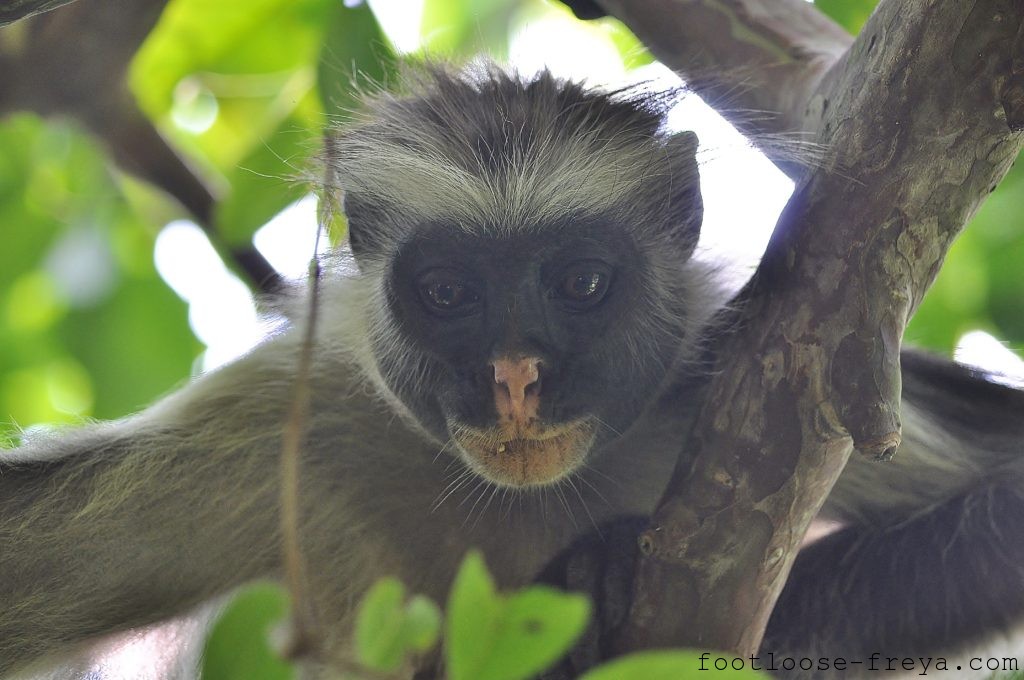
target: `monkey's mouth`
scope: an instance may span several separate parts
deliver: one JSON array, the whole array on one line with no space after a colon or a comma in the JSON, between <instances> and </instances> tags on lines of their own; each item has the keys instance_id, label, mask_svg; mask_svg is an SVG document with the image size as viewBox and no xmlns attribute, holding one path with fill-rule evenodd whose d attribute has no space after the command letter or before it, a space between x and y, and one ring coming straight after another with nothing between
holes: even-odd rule
<instances>
[{"instance_id":1,"label":"monkey's mouth","mask_svg":"<svg viewBox=\"0 0 1024 680\"><path fill-rule=\"evenodd\" d=\"M511 433L501 428L482 429L463 427L453 428L453 440L457 445L464 461L476 472L490 481L501 486L514 487L542 486L554 483L575 471L583 462L593 442L595 430L587 420L582 419L556 426L534 425L527 429Z\"/></svg>"}]
</instances>

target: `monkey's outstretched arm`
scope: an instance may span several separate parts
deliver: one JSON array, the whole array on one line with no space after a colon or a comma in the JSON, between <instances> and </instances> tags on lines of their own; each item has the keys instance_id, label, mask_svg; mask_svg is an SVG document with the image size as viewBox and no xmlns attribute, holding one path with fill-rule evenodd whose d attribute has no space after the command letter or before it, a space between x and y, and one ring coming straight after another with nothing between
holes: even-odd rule
<instances>
[{"instance_id":1,"label":"monkey's outstretched arm","mask_svg":"<svg viewBox=\"0 0 1024 680\"><path fill-rule=\"evenodd\" d=\"M273 366L264 347L238 364L204 378L137 417L51 436L29 439L21 448L0 455L0 675L24 662L88 637L169 617L251 578L274 574L278 564L276 463L281 417L289 383L285 366Z\"/></svg>"},{"instance_id":2,"label":"monkey's outstretched arm","mask_svg":"<svg viewBox=\"0 0 1024 680\"><path fill-rule=\"evenodd\" d=\"M90 637L168 619L252 579L277 577L280 572L279 481L281 434L293 392L298 333L290 332L274 338L235 363L203 377L134 417L30 439L20 448L0 454L0 676L36 658L62 651ZM309 592L322 617L322 647L328 655L347 639L347 620L354 603L376 577L389 573L438 598L444 595L455 566L471 543L453 506L425 517L445 480L445 463L437 464L438 447L401 421L368 386L342 343L328 337L316 345L310 429L303 446L300 535L309 568ZM459 545L437 557L444 532L455 532Z\"/></svg>"}]
</instances>

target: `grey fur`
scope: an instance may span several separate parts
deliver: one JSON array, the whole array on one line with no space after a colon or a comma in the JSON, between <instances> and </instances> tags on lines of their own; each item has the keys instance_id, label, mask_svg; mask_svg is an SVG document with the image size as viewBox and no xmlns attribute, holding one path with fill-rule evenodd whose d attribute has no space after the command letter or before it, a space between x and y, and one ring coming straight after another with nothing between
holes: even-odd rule
<instances>
[{"instance_id":1,"label":"grey fur","mask_svg":"<svg viewBox=\"0 0 1024 680\"><path fill-rule=\"evenodd\" d=\"M707 266L671 254L691 250L694 243L668 245L683 220L687 239L695 240L700 217L691 137L663 136L658 100L624 94L601 95L543 76L532 84L491 71L476 76L429 73L402 95L375 94L357 123L340 134L327 159L353 213L371 214L379 229L355 246L358 271L329 270L320 302L323 318L316 344L312 426L303 463L303 533L315 600L328 626L325 655L343 654L353 602L378 575L395 574L413 589L443 601L455 567L469 547L481 547L501 586L523 585L574 539L608 520L651 513L699 406L700 385L695 338L721 300ZM31 439L0 457L0 676L99 635L177 616L251 579L279 577L277 476L281 426L290 397L298 350L297 331L290 328L235 363L198 380L134 417ZM424 427L406 396L428 389L429 369L387 313L385 278L394 253L417 223L441 220L465 233L505 235L539 228L554 221L590 214L611 215L634 234L651 266L651 298L658 301L648 328L636 329L629 361L650 361L647 335L672 335L678 345L665 381L634 425L598 452L577 475L547 489L502 489L471 475L446 441ZM989 488L994 478L1020 480L1020 439L944 423L930 413L927 398L904 405L905 446L893 464L850 463L824 512L867 530L896 525L956 496ZM842 638L808 640L824 623L799 615L781 647L842 651ZM695 209L691 215L672 211L676 192ZM681 414L679 390L694 392ZM943 392L927 379L917 393Z\"/></svg>"}]
</instances>

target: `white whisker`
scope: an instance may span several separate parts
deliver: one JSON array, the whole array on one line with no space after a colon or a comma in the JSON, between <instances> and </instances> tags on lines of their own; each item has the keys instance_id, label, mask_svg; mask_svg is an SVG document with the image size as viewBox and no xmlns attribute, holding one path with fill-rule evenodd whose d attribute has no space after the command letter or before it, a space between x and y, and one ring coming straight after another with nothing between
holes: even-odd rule
<instances>
[{"instance_id":1,"label":"white whisker","mask_svg":"<svg viewBox=\"0 0 1024 680\"><path fill-rule=\"evenodd\" d=\"M581 491L575 484L572 477L568 477L565 481L576 495L580 502L580 503L590 522L600 537L603 539L599 526L592 514Z\"/></svg>"},{"instance_id":2,"label":"white whisker","mask_svg":"<svg viewBox=\"0 0 1024 680\"><path fill-rule=\"evenodd\" d=\"M489 483L485 480L481 480L484 485L473 504L470 508L462 524L464 528L473 516L475 510L481 501L487 494ZM476 526L476 521L470 526L470 530Z\"/></svg>"},{"instance_id":3,"label":"white whisker","mask_svg":"<svg viewBox=\"0 0 1024 680\"><path fill-rule=\"evenodd\" d=\"M438 495L438 497L432 505L430 512L432 513L439 509L450 496L464 486L473 476L472 471L467 468L459 472L455 477Z\"/></svg>"},{"instance_id":4,"label":"white whisker","mask_svg":"<svg viewBox=\"0 0 1024 680\"><path fill-rule=\"evenodd\" d=\"M567 499L561 489L561 482L555 485L556 486L551 487L555 496L573 525L573 527L578 529L578 524L575 518L575 516Z\"/></svg>"}]
</instances>

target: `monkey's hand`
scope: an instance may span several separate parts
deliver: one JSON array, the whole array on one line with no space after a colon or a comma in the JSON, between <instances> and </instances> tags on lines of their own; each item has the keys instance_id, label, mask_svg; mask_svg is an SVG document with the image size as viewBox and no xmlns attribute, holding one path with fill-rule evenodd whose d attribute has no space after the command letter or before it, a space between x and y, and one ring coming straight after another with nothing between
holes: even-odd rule
<instances>
[{"instance_id":1,"label":"monkey's hand","mask_svg":"<svg viewBox=\"0 0 1024 680\"><path fill-rule=\"evenodd\" d=\"M587 594L592 601L593 613L589 624L579 642L559 665L540 675L540 680L568 680L575 678L612 655L611 641L617 629L625 619L630 605L635 567L638 554L637 537L649 525L646 518L629 517L621 519L604 525L597 531L578 540L550 563L538 578L539 582Z\"/></svg>"}]
</instances>

